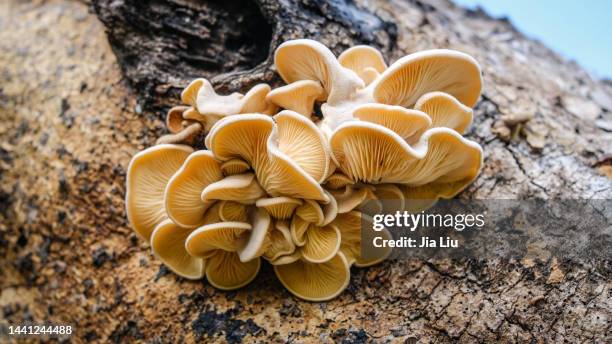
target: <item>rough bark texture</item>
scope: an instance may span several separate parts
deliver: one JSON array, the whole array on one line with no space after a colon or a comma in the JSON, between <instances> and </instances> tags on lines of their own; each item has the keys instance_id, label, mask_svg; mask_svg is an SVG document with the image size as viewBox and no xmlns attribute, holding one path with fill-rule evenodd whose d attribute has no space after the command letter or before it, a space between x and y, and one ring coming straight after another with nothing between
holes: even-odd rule
<instances>
[{"instance_id":1,"label":"rough bark texture","mask_svg":"<svg viewBox=\"0 0 612 344\"><path fill-rule=\"evenodd\" d=\"M144 5L121 0L96 0L92 5L62 0L27 2L11 0L0 4L0 323L70 323L76 326L77 342L142 340L148 342L211 340L222 342L258 341L301 342L452 342L519 342L539 340L554 342L610 342L610 322L612 306L610 262L566 262L556 258L510 262L484 261L389 262L367 269L355 269L349 289L330 303L308 303L294 298L278 283L268 265L251 285L236 292L220 292L204 282L190 282L173 275L151 256L148 245L138 239L127 224L123 203L126 164L134 153L150 145L163 133L163 111L177 101L177 92L194 76L209 77L220 91L238 91L263 80L276 85L280 82L270 67L275 46L288 38L317 38L338 53L355 42L379 46L389 61L424 48L447 47L470 52L484 67L485 87L469 137L483 145L486 163L480 178L460 196L467 198L611 198L612 88L538 43L523 36L506 21L491 18L481 12L463 10L446 1L308 1L219 1L214 4L184 0L157 0Z\"/></svg>"}]
</instances>

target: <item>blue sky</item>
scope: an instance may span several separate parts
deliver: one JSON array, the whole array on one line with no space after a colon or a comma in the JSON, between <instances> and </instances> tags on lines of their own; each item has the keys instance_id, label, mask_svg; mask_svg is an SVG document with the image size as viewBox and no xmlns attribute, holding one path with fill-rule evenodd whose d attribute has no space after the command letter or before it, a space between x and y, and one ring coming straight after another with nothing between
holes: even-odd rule
<instances>
[{"instance_id":1,"label":"blue sky","mask_svg":"<svg viewBox=\"0 0 612 344\"><path fill-rule=\"evenodd\" d=\"M612 78L612 17L612 0L587 0L583 1L557 0L453 0L460 5L473 8L478 4L494 17L507 16L516 27L528 36L537 38L549 47L567 57L576 61L596 76L601 77Z\"/></svg>"}]
</instances>

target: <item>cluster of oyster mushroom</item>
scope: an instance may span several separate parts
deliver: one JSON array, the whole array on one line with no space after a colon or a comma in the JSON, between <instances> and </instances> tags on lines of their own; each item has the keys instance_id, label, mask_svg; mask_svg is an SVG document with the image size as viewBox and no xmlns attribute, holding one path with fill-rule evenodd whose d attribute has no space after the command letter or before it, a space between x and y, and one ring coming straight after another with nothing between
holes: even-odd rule
<instances>
[{"instance_id":1,"label":"cluster of oyster mushroom","mask_svg":"<svg viewBox=\"0 0 612 344\"><path fill-rule=\"evenodd\" d=\"M362 258L360 247L363 230L367 230L370 211L382 211L379 200L395 199L405 208L425 207L440 198L452 198L477 177L483 161L480 145L461 137L472 120L472 111L481 91L481 73L477 62L466 54L449 50L429 50L405 56L388 67L377 49L365 46L352 47L337 57L321 43L310 40L292 40L279 46L275 54L275 66L287 85L273 90L266 84L257 85L245 94L218 95L206 79L196 79L182 93L183 106L171 109L166 120L171 134L159 138L158 144L135 155L128 168L126 204L129 221L140 236L150 242L154 254L177 274L190 279L206 277L214 287L233 290L251 282L260 270L262 258L270 263L282 284L297 297L313 301L328 300L342 292L350 281L350 266L368 266L384 260L390 251L382 251L375 257ZM193 141L201 132L205 133L205 150L193 150ZM383 231L376 235L390 236Z\"/></svg>"}]
</instances>

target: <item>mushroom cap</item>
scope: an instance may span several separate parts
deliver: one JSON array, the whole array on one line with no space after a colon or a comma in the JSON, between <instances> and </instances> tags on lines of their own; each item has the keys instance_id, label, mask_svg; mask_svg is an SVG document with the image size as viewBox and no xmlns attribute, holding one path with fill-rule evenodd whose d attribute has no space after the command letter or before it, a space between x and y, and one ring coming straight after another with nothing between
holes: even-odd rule
<instances>
[{"instance_id":1,"label":"mushroom cap","mask_svg":"<svg viewBox=\"0 0 612 344\"><path fill-rule=\"evenodd\" d=\"M310 225L305 233L304 244L300 249L303 259L312 263L323 263L333 258L339 250L341 242L341 235L339 230L334 226L322 226Z\"/></svg>"},{"instance_id":2,"label":"mushroom cap","mask_svg":"<svg viewBox=\"0 0 612 344\"><path fill-rule=\"evenodd\" d=\"M338 58L339 63L346 68L353 70L364 82L367 85L371 83L375 78L387 68L386 64L382 55L377 49L366 45L358 45L345 50Z\"/></svg>"},{"instance_id":3,"label":"mushroom cap","mask_svg":"<svg viewBox=\"0 0 612 344\"><path fill-rule=\"evenodd\" d=\"M351 185L355 182L341 172L335 172L327 179L325 184L327 188L335 190L337 189L341 189L347 186L347 185Z\"/></svg>"},{"instance_id":4,"label":"mushroom cap","mask_svg":"<svg viewBox=\"0 0 612 344\"><path fill-rule=\"evenodd\" d=\"M138 235L148 241L154 228L167 217L164 204L164 193L167 183L174 173L180 168L184 161L193 150L190 146L162 144L147 149L136 154L132 159L127 169L126 196L126 211L128 220Z\"/></svg>"},{"instance_id":5,"label":"mushroom cap","mask_svg":"<svg viewBox=\"0 0 612 344\"><path fill-rule=\"evenodd\" d=\"M156 140L156 144L174 144L183 143L189 145L193 143L202 130L202 123L193 122L183 130L175 134L170 134L162 136Z\"/></svg>"},{"instance_id":6,"label":"mushroom cap","mask_svg":"<svg viewBox=\"0 0 612 344\"><path fill-rule=\"evenodd\" d=\"M153 253L159 259L169 268L177 274L185 278L192 279L201 279L204 275L204 260L190 255L185 248L185 244L186 238L190 235L193 230L181 227L173 223L170 219L166 219L157 226L152 233L150 242Z\"/></svg>"},{"instance_id":7,"label":"mushroom cap","mask_svg":"<svg viewBox=\"0 0 612 344\"><path fill-rule=\"evenodd\" d=\"M270 215L276 219L288 219L292 216L295 209L303 203L302 200L294 198L281 196L281 197L266 198L262 198L256 201L256 206L265 209Z\"/></svg>"},{"instance_id":8,"label":"mushroom cap","mask_svg":"<svg viewBox=\"0 0 612 344\"><path fill-rule=\"evenodd\" d=\"M168 215L173 222L182 227L189 228L195 228L203 225L205 211L212 205L212 201L202 201L201 196L202 190L211 184L220 180L223 178L219 164L210 151L196 151L188 156L181 167L170 179L165 189L164 196L165 209Z\"/></svg>"},{"instance_id":9,"label":"mushroom cap","mask_svg":"<svg viewBox=\"0 0 612 344\"><path fill-rule=\"evenodd\" d=\"M311 263L304 260L295 260L294 262L283 265L275 265L274 269L277 276L283 285L294 295L305 300L312 301L324 301L332 299L341 293L347 286L350 280L350 271L348 262L342 253L338 252L336 256L324 263Z\"/></svg>"},{"instance_id":10,"label":"mushroom cap","mask_svg":"<svg viewBox=\"0 0 612 344\"><path fill-rule=\"evenodd\" d=\"M455 97L462 103L470 107L475 105L480 95L482 84L481 72L480 67L476 60L467 54L452 50L442 49L435 49L418 52L401 58L391 65L375 82L373 96L377 102L386 104L412 107L423 94L433 91L440 91L448 93Z\"/></svg>"},{"instance_id":11,"label":"mushroom cap","mask_svg":"<svg viewBox=\"0 0 612 344\"><path fill-rule=\"evenodd\" d=\"M473 110L464 105L451 95L443 92L431 92L425 94L419 98L415 105L415 109L425 112L431 119L432 123L432 127L445 127L453 129L462 134L471 124L473 117Z\"/></svg>"},{"instance_id":12,"label":"mushroom cap","mask_svg":"<svg viewBox=\"0 0 612 344\"><path fill-rule=\"evenodd\" d=\"M184 122L186 121L183 117L183 113L190 108L187 106L174 106L167 112L166 119L166 126L171 133L175 134L181 132L185 127Z\"/></svg>"},{"instance_id":13,"label":"mushroom cap","mask_svg":"<svg viewBox=\"0 0 612 344\"><path fill-rule=\"evenodd\" d=\"M269 235L269 239L270 243L265 252L264 257L269 261L273 262L282 256L289 255L295 252L295 245L292 240L289 227L287 221L276 221L274 227L270 230Z\"/></svg>"},{"instance_id":14,"label":"mushroom cap","mask_svg":"<svg viewBox=\"0 0 612 344\"><path fill-rule=\"evenodd\" d=\"M209 258L221 250L229 252L238 252L246 243L246 238L245 233L251 231L252 227L249 223L239 222L220 222L203 226L193 231L187 238L185 242L185 247L187 252L194 257Z\"/></svg>"},{"instance_id":15,"label":"mushroom cap","mask_svg":"<svg viewBox=\"0 0 612 344\"><path fill-rule=\"evenodd\" d=\"M292 111L284 110L273 117L278 127L276 141L279 149L309 175L318 183L323 182L329 170L331 161L329 149L326 143L327 141L320 129L310 120Z\"/></svg>"},{"instance_id":16,"label":"mushroom cap","mask_svg":"<svg viewBox=\"0 0 612 344\"><path fill-rule=\"evenodd\" d=\"M205 115L225 116L239 114L244 104L243 100L244 96L239 93L233 93L229 95L221 95L217 94L212 85L207 79L198 79L201 80L201 84L197 92L195 107L200 114Z\"/></svg>"},{"instance_id":17,"label":"mushroom cap","mask_svg":"<svg viewBox=\"0 0 612 344\"><path fill-rule=\"evenodd\" d=\"M248 217L247 210L245 205L234 201L221 201L219 208L219 216L222 221L229 222L248 222Z\"/></svg>"},{"instance_id":18,"label":"mushroom cap","mask_svg":"<svg viewBox=\"0 0 612 344\"><path fill-rule=\"evenodd\" d=\"M270 216L264 209L255 208L250 212L249 216L252 227L245 245L238 250L240 261L247 262L252 260L260 256L265 252L269 245L269 238L268 233L271 226L272 225Z\"/></svg>"},{"instance_id":19,"label":"mushroom cap","mask_svg":"<svg viewBox=\"0 0 612 344\"><path fill-rule=\"evenodd\" d=\"M313 111L315 100L321 100L321 97L325 95L325 91L317 81L309 80L299 80L273 90L268 93L265 100L284 109L291 110L309 118Z\"/></svg>"},{"instance_id":20,"label":"mushroom cap","mask_svg":"<svg viewBox=\"0 0 612 344\"><path fill-rule=\"evenodd\" d=\"M246 93L242 99L242 105L239 113L243 114L246 113L259 113L274 114L276 107L274 106L270 107L270 103L266 100L268 94L271 90L270 86L266 84L258 84L253 87Z\"/></svg>"},{"instance_id":21,"label":"mushroom cap","mask_svg":"<svg viewBox=\"0 0 612 344\"><path fill-rule=\"evenodd\" d=\"M224 251L219 251L206 261L206 275L210 284L219 289L224 290L232 290L240 288L250 283L257 275L261 266L261 261L259 258L246 262L241 262L237 253Z\"/></svg>"},{"instance_id":22,"label":"mushroom cap","mask_svg":"<svg viewBox=\"0 0 612 344\"><path fill-rule=\"evenodd\" d=\"M432 122L428 114L418 110L409 109L399 106L387 105L383 104L371 103L362 105L356 108L353 113L354 117L361 120L381 125L393 131L405 140L409 140L412 136L419 136L430 126Z\"/></svg>"},{"instance_id":23,"label":"mushroom cap","mask_svg":"<svg viewBox=\"0 0 612 344\"><path fill-rule=\"evenodd\" d=\"M305 236L306 231L308 230L311 224L298 216L293 216L290 226L290 231L291 237L296 246L304 246L306 241Z\"/></svg>"},{"instance_id":24,"label":"mushroom cap","mask_svg":"<svg viewBox=\"0 0 612 344\"><path fill-rule=\"evenodd\" d=\"M313 223L321 226L325 218L323 211L320 206L316 201L306 199L303 204L296 209L295 214L297 216L308 222Z\"/></svg>"},{"instance_id":25,"label":"mushroom cap","mask_svg":"<svg viewBox=\"0 0 612 344\"><path fill-rule=\"evenodd\" d=\"M338 210L336 211L340 214L349 212L357 208L361 205L371 200L376 199L376 197L372 191L368 188L364 187L355 187L348 185L350 186L346 186L344 190L331 190L330 192L336 200Z\"/></svg>"},{"instance_id":26,"label":"mushroom cap","mask_svg":"<svg viewBox=\"0 0 612 344\"><path fill-rule=\"evenodd\" d=\"M300 39L287 41L280 45L276 50L274 59L277 70L280 75L286 83L290 83L301 80L312 80L320 82L328 95L327 101L333 103L349 98L349 96L354 90L365 86L363 82L354 72L349 69L342 67L332 52L326 47L319 42L307 39Z\"/></svg>"},{"instance_id":27,"label":"mushroom cap","mask_svg":"<svg viewBox=\"0 0 612 344\"><path fill-rule=\"evenodd\" d=\"M205 83L209 84L207 80L202 78L197 78L189 83L189 85L182 91L181 95L181 99L182 103L187 104L191 106L195 106L196 104L198 92Z\"/></svg>"},{"instance_id":28,"label":"mushroom cap","mask_svg":"<svg viewBox=\"0 0 612 344\"><path fill-rule=\"evenodd\" d=\"M224 175L228 176L230 175L241 174L247 172L250 168L250 167L248 163L241 159L231 159L227 161L226 161L221 164L221 169Z\"/></svg>"},{"instance_id":29,"label":"mushroom cap","mask_svg":"<svg viewBox=\"0 0 612 344\"><path fill-rule=\"evenodd\" d=\"M365 122L350 122L342 125L333 133L330 142L335 162L345 174L355 181L361 181L374 184L385 183L394 183L407 184L415 186L422 185L432 182L442 183L457 182L464 186L476 177L482 164L482 150L477 143L465 139L455 131L447 128L435 128L427 130L414 146L410 146L396 133L382 126Z\"/></svg>"},{"instance_id":30,"label":"mushroom cap","mask_svg":"<svg viewBox=\"0 0 612 344\"><path fill-rule=\"evenodd\" d=\"M216 123L211 129L205 140L206 147L213 152L216 158L222 161L227 161L231 159L238 158L245 160L248 164L254 167L258 167L266 157L266 144L275 122L269 116L258 114L242 114L244 115L226 117Z\"/></svg>"},{"instance_id":31,"label":"mushroom cap","mask_svg":"<svg viewBox=\"0 0 612 344\"><path fill-rule=\"evenodd\" d=\"M255 200L265 195L266 193L257 182L254 173L244 173L246 174L235 175L231 175L208 185L201 191L201 200L204 202L209 202L213 200L220 200L239 201L245 203L254 203Z\"/></svg>"},{"instance_id":32,"label":"mushroom cap","mask_svg":"<svg viewBox=\"0 0 612 344\"><path fill-rule=\"evenodd\" d=\"M405 196L403 192L397 185L393 184L380 184L375 187L374 193L378 199L382 201L384 205L384 211L388 213L393 212L397 210L405 210L406 204Z\"/></svg>"}]
</instances>

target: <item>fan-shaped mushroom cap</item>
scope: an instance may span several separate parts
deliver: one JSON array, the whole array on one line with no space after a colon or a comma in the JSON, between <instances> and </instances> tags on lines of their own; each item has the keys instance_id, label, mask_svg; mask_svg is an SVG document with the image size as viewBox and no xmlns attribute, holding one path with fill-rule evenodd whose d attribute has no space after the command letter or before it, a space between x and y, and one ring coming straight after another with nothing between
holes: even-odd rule
<instances>
[{"instance_id":1,"label":"fan-shaped mushroom cap","mask_svg":"<svg viewBox=\"0 0 612 344\"><path fill-rule=\"evenodd\" d=\"M331 159L328 146L326 144L327 141L318 127L310 120L301 116L293 111L284 110L273 117L278 127L276 141L279 149L316 181L320 184L327 175Z\"/></svg>"},{"instance_id":2,"label":"fan-shaped mushroom cap","mask_svg":"<svg viewBox=\"0 0 612 344\"><path fill-rule=\"evenodd\" d=\"M389 213L396 210L404 210L406 205L405 202L405 197L402 191L397 185L393 184L380 184L375 187L374 193L378 199L384 203L384 208L385 212Z\"/></svg>"},{"instance_id":3,"label":"fan-shaped mushroom cap","mask_svg":"<svg viewBox=\"0 0 612 344\"><path fill-rule=\"evenodd\" d=\"M392 237L386 228L379 232L374 232L372 228L372 217L357 211L350 212L338 215L331 225L339 229L342 239L340 250L345 256L350 264L354 264L361 267L377 264L387 258L391 252L391 248L372 249L371 255L370 259L363 259L361 253L362 248L361 245L362 238L372 239L376 236L383 237L383 239L389 239Z\"/></svg>"},{"instance_id":4,"label":"fan-shaped mushroom cap","mask_svg":"<svg viewBox=\"0 0 612 344\"><path fill-rule=\"evenodd\" d=\"M363 187L358 187L346 186L344 190L331 190L330 192L337 202L338 214L346 213L355 209L369 200L376 199L375 195L373 193L369 188Z\"/></svg>"},{"instance_id":5,"label":"fan-shaped mushroom cap","mask_svg":"<svg viewBox=\"0 0 612 344\"><path fill-rule=\"evenodd\" d=\"M189 228L194 228L202 225L206 209L213 204L209 201L203 201L200 196L203 189L212 183L219 181L223 178L219 164L210 151L197 151L189 155L181 167L172 177L167 184L164 195L165 208L168 215L178 226Z\"/></svg>"},{"instance_id":6,"label":"fan-shaped mushroom cap","mask_svg":"<svg viewBox=\"0 0 612 344\"><path fill-rule=\"evenodd\" d=\"M257 182L253 173L246 173L244 174L228 176L219 181L212 183L205 187L201 194L201 200L205 202L213 200L221 200L240 201L246 203L254 203L255 200L265 195L265 192Z\"/></svg>"},{"instance_id":7,"label":"fan-shaped mushroom cap","mask_svg":"<svg viewBox=\"0 0 612 344\"><path fill-rule=\"evenodd\" d=\"M381 125L393 131L405 140L409 140L412 136L420 136L432 123L430 117L422 111L409 109L399 106L372 103L362 105L356 108L353 114L357 119Z\"/></svg>"},{"instance_id":8,"label":"fan-shaped mushroom cap","mask_svg":"<svg viewBox=\"0 0 612 344\"><path fill-rule=\"evenodd\" d=\"M221 202L216 201L204 214L204 216L202 221L204 226L205 225L212 224L220 222L225 222L221 219L220 214L220 213Z\"/></svg>"},{"instance_id":9,"label":"fan-shaped mushroom cap","mask_svg":"<svg viewBox=\"0 0 612 344\"><path fill-rule=\"evenodd\" d=\"M338 58L339 63L343 66L354 71L364 82L367 85L371 83L381 73L387 68L386 64L382 55L378 50L372 47L364 45L358 45L345 50Z\"/></svg>"},{"instance_id":10,"label":"fan-shaped mushroom cap","mask_svg":"<svg viewBox=\"0 0 612 344\"><path fill-rule=\"evenodd\" d=\"M168 112L166 116L166 126L171 133L175 134L180 132L186 127L185 122L189 121L183 118L183 113L190 108L187 106L173 106Z\"/></svg>"},{"instance_id":11,"label":"fan-shaped mushroom cap","mask_svg":"<svg viewBox=\"0 0 612 344\"><path fill-rule=\"evenodd\" d=\"M302 132L313 129L300 124L296 125L291 124L305 119L297 114L286 114L279 117L281 129L277 128L269 116L255 114L244 114L246 115L226 117L215 124L206 139L206 145L215 155L219 159L223 161L235 158L240 158L248 162L254 169L258 180L263 187L270 195L323 200L327 200L322 188L318 182L299 165L300 163L311 173L317 176L317 169L325 171L329 166L329 157L326 164L315 167L300 156L295 163L279 146L286 147L285 140L296 139L288 131L298 128L299 139L307 135ZM323 152L316 146L310 150L292 147L286 151L291 154L302 151L307 151L311 159L320 161L319 157L329 153ZM320 147L322 142L315 143Z\"/></svg>"},{"instance_id":12,"label":"fan-shaped mushroom cap","mask_svg":"<svg viewBox=\"0 0 612 344\"><path fill-rule=\"evenodd\" d=\"M197 96L200 89L205 83L209 84L207 80L202 78L199 78L194 80L182 91L181 96L181 101L185 104L192 106L196 105Z\"/></svg>"},{"instance_id":13,"label":"fan-shaped mushroom cap","mask_svg":"<svg viewBox=\"0 0 612 344\"><path fill-rule=\"evenodd\" d=\"M183 277L190 279L198 279L203 277L204 273L204 260L190 255L185 248L185 240L193 230L177 226L170 219L166 219L157 226L152 233L150 242L153 253L159 259L174 272Z\"/></svg>"},{"instance_id":14,"label":"fan-shaped mushroom cap","mask_svg":"<svg viewBox=\"0 0 612 344\"><path fill-rule=\"evenodd\" d=\"M318 82L311 80L300 80L290 84L277 88L269 92L266 97L266 101L274 104L284 109L291 110L304 116L310 118L313 111L315 101L320 99L325 94L324 90Z\"/></svg>"},{"instance_id":15,"label":"fan-shaped mushroom cap","mask_svg":"<svg viewBox=\"0 0 612 344\"><path fill-rule=\"evenodd\" d=\"M177 144L182 143L190 145L194 142L198 135L202 130L202 125L196 122L191 124L180 132L175 134L170 134L162 136L156 140L156 144Z\"/></svg>"},{"instance_id":16,"label":"fan-shaped mushroom cap","mask_svg":"<svg viewBox=\"0 0 612 344\"><path fill-rule=\"evenodd\" d=\"M335 131L330 140L334 159L343 172L353 180L374 183L397 183L415 185L423 185L437 180L442 183L459 182L464 186L476 177L481 165L482 151L479 145L462 137L456 131L446 128L434 128L425 132L413 148L391 130L378 125L365 122L352 122L343 124Z\"/></svg>"},{"instance_id":17,"label":"fan-shaped mushroom cap","mask_svg":"<svg viewBox=\"0 0 612 344\"><path fill-rule=\"evenodd\" d=\"M295 252L295 245L292 240L289 227L287 221L276 221L275 225L270 231L269 236L270 234L269 240L270 244L265 251L264 256L267 260L273 262L280 257L285 255L289 255Z\"/></svg>"},{"instance_id":18,"label":"fan-shaped mushroom cap","mask_svg":"<svg viewBox=\"0 0 612 344\"><path fill-rule=\"evenodd\" d=\"M327 191L325 191L329 199L329 202L323 205L322 212L323 210L323 220L320 224L320 226L325 226L331 222L335 218L338 213L338 205L336 200L333 196L332 194Z\"/></svg>"},{"instance_id":19,"label":"fan-shaped mushroom cap","mask_svg":"<svg viewBox=\"0 0 612 344\"><path fill-rule=\"evenodd\" d=\"M454 129L462 135L472 122L473 114L473 110L459 102L455 97L443 92L430 92L420 97L416 103L415 108L428 114L432 118L432 127L445 127Z\"/></svg>"},{"instance_id":20,"label":"fan-shaped mushroom cap","mask_svg":"<svg viewBox=\"0 0 612 344\"><path fill-rule=\"evenodd\" d=\"M268 103L266 99L268 94L271 90L270 86L266 84L258 84L251 88L244 96L242 100L242 106L239 113L243 114L248 113L257 113L272 114L276 112L277 107L273 104Z\"/></svg>"},{"instance_id":21,"label":"fan-shaped mushroom cap","mask_svg":"<svg viewBox=\"0 0 612 344\"><path fill-rule=\"evenodd\" d=\"M247 210L245 205L234 201L221 201L219 208L219 216L222 221L231 222L247 222L248 220Z\"/></svg>"},{"instance_id":22,"label":"fan-shaped mushroom cap","mask_svg":"<svg viewBox=\"0 0 612 344\"><path fill-rule=\"evenodd\" d=\"M241 174L244 173L250 169L250 167L248 163L243 160L239 159L231 159L221 164L221 169L224 175L228 176L231 175Z\"/></svg>"},{"instance_id":23,"label":"fan-shaped mushroom cap","mask_svg":"<svg viewBox=\"0 0 612 344\"><path fill-rule=\"evenodd\" d=\"M470 107L475 105L480 95L482 84L480 65L470 56L457 51L442 49L424 51L408 55L393 63L375 82L373 96L377 102L386 104L412 107L423 94L433 91L440 91L448 93L455 97L462 103Z\"/></svg>"},{"instance_id":24,"label":"fan-shaped mushroom cap","mask_svg":"<svg viewBox=\"0 0 612 344\"><path fill-rule=\"evenodd\" d=\"M126 189L126 210L128 219L137 234L148 241L154 228L167 217L164 204L164 191L167 183L171 177L181 166L183 162L193 150L191 147L180 145L158 145L140 152L133 157L128 167Z\"/></svg>"},{"instance_id":25,"label":"fan-shaped mushroom cap","mask_svg":"<svg viewBox=\"0 0 612 344\"><path fill-rule=\"evenodd\" d=\"M278 47L275 53L275 65L279 73L285 82L290 83L301 80L312 80L320 82L328 95L327 102L334 103L350 98L350 95L355 89L364 87L364 83L354 72L349 69L342 67L332 52L326 47L320 43L312 40L304 39L286 41Z\"/></svg>"},{"instance_id":26,"label":"fan-shaped mushroom cap","mask_svg":"<svg viewBox=\"0 0 612 344\"><path fill-rule=\"evenodd\" d=\"M236 252L245 246L246 241L246 237L245 233L251 230L252 226L248 223L240 222L220 222L203 226L193 231L187 238L185 243L185 247L188 253L194 257L209 258L219 250L230 252Z\"/></svg>"},{"instance_id":27,"label":"fan-shaped mushroom cap","mask_svg":"<svg viewBox=\"0 0 612 344\"><path fill-rule=\"evenodd\" d=\"M210 257L206 262L206 275L210 284L219 289L226 290L231 290L240 288L250 283L257 275L260 269L261 264L261 260L257 258L247 262L241 262L238 255L234 252L220 251Z\"/></svg>"},{"instance_id":28,"label":"fan-shaped mushroom cap","mask_svg":"<svg viewBox=\"0 0 612 344\"><path fill-rule=\"evenodd\" d=\"M303 259L312 263L323 263L333 258L339 250L341 242L341 235L339 230L334 226L326 226L322 227L311 224L304 234L304 244L300 249Z\"/></svg>"},{"instance_id":29,"label":"fan-shaped mushroom cap","mask_svg":"<svg viewBox=\"0 0 612 344\"><path fill-rule=\"evenodd\" d=\"M302 260L297 260L291 263L283 265L275 265L274 269L277 276L283 285L292 293L298 297L311 301L323 301L331 299L340 294L346 287L350 280L350 274L349 265L343 254L340 251L335 257L324 263L312 263Z\"/></svg>"},{"instance_id":30,"label":"fan-shaped mushroom cap","mask_svg":"<svg viewBox=\"0 0 612 344\"><path fill-rule=\"evenodd\" d=\"M341 189L347 186L347 185L351 185L355 182L349 178L345 175L339 172L337 172L328 177L328 178L325 185L330 189Z\"/></svg>"},{"instance_id":31,"label":"fan-shaped mushroom cap","mask_svg":"<svg viewBox=\"0 0 612 344\"><path fill-rule=\"evenodd\" d=\"M295 209L303 203L302 200L288 197L275 197L273 198L262 198L256 201L256 206L264 209L273 217L277 219L289 219L292 215Z\"/></svg>"},{"instance_id":32,"label":"fan-shaped mushroom cap","mask_svg":"<svg viewBox=\"0 0 612 344\"><path fill-rule=\"evenodd\" d=\"M302 205L297 208L295 214L304 220L308 222L320 225L324 222L324 215L323 211L320 206L316 201L306 199Z\"/></svg>"}]
</instances>

